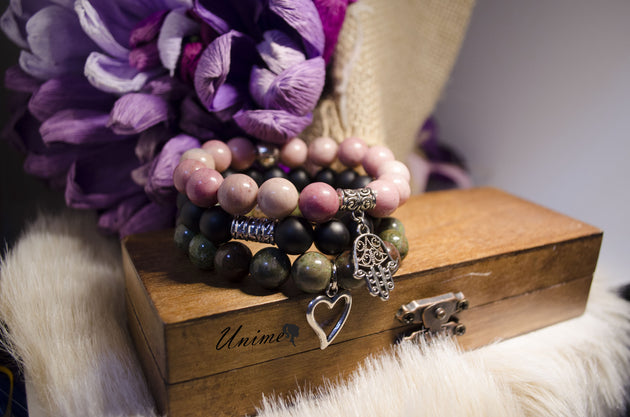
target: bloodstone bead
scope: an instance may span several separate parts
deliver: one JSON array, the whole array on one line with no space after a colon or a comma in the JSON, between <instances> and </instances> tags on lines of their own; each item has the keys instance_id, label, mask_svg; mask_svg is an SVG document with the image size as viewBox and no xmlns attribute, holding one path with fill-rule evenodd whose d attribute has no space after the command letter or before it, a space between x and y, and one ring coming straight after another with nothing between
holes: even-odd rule
<instances>
[{"instance_id":1,"label":"bloodstone bead","mask_svg":"<svg viewBox=\"0 0 630 417\"><path fill-rule=\"evenodd\" d=\"M370 177L365 175L360 175L352 182L350 187L349 188L353 189L357 189L366 187L369 183L373 181L374 180Z\"/></svg>"},{"instance_id":2,"label":"bloodstone bead","mask_svg":"<svg viewBox=\"0 0 630 417\"><path fill-rule=\"evenodd\" d=\"M252 178L256 183L259 187L260 187L265 180L263 174L258 170L254 168L250 168L246 170L242 173Z\"/></svg>"},{"instance_id":3,"label":"bloodstone bead","mask_svg":"<svg viewBox=\"0 0 630 417\"><path fill-rule=\"evenodd\" d=\"M307 252L295 260L291 269L291 275L297 288L304 292L311 293L318 293L326 289L329 285L332 273L332 264L325 255L317 252Z\"/></svg>"},{"instance_id":4,"label":"bloodstone bead","mask_svg":"<svg viewBox=\"0 0 630 417\"><path fill-rule=\"evenodd\" d=\"M230 232L233 216L228 213L219 206L215 206L205 210L201 216L199 223L199 228L202 234L211 241L216 244L218 244L229 241L231 238L231 232Z\"/></svg>"},{"instance_id":5,"label":"bloodstone bead","mask_svg":"<svg viewBox=\"0 0 630 417\"><path fill-rule=\"evenodd\" d=\"M298 191L302 191L305 187L311 183L311 177L305 169L301 168L291 169L287 177L293 183Z\"/></svg>"},{"instance_id":6,"label":"bloodstone bead","mask_svg":"<svg viewBox=\"0 0 630 417\"><path fill-rule=\"evenodd\" d=\"M197 233L199 230L199 222L204 210L204 209L195 205L189 201L182 206L180 210L179 216L177 220L177 224L183 224L194 232Z\"/></svg>"},{"instance_id":7,"label":"bloodstone bead","mask_svg":"<svg viewBox=\"0 0 630 417\"><path fill-rule=\"evenodd\" d=\"M353 181L355 181L358 176L355 170L350 169L346 169L336 175L336 188L347 189L351 189L355 187L352 187Z\"/></svg>"},{"instance_id":8,"label":"bloodstone bead","mask_svg":"<svg viewBox=\"0 0 630 417\"><path fill-rule=\"evenodd\" d=\"M280 177L281 178L286 178L287 176L285 172L280 168L276 166L277 167L272 167L266 170L263 174L263 182L269 179L274 178Z\"/></svg>"},{"instance_id":9,"label":"bloodstone bead","mask_svg":"<svg viewBox=\"0 0 630 417\"><path fill-rule=\"evenodd\" d=\"M279 287L288 279L291 269L291 263L289 258L286 253L279 249L274 247L266 247L257 252L253 257L249 267L249 271L253 279L261 286L268 289L274 289Z\"/></svg>"},{"instance_id":10,"label":"bloodstone bead","mask_svg":"<svg viewBox=\"0 0 630 417\"><path fill-rule=\"evenodd\" d=\"M335 258L334 263L336 270L336 276L339 286L345 289L354 289L365 285L365 281L363 278L357 279L353 276L354 272L354 258L351 251L348 250L343 252Z\"/></svg>"},{"instance_id":11,"label":"bloodstone bead","mask_svg":"<svg viewBox=\"0 0 630 417\"><path fill-rule=\"evenodd\" d=\"M405 235L397 231L392 229L388 229L380 233L379 237L384 241L392 243L398 251L402 260L407 256L409 248L407 239Z\"/></svg>"},{"instance_id":12,"label":"bloodstone bead","mask_svg":"<svg viewBox=\"0 0 630 417\"><path fill-rule=\"evenodd\" d=\"M181 250L187 253L190 242L195 234L194 232L183 224L180 224L176 226L174 233L174 242L177 247Z\"/></svg>"},{"instance_id":13,"label":"bloodstone bead","mask_svg":"<svg viewBox=\"0 0 630 417\"><path fill-rule=\"evenodd\" d=\"M388 229L393 229L404 235L405 233L405 229L403 223L398 219L394 217L383 217L379 223L376 234L379 234Z\"/></svg>"},{"instance_id":14,"label":"bloodstone bead","mask_svg":"<svg viewBox=\"0 0 630 417\"><path fill-rule=\"evenodd\" d=\"M335 255L340 253L347 248L350 242L350 232L343 222L336 220L331 220L331 221L317 225L314 231L314 238L316 247L325 254L331 255Z\"/></svg>"},{"instance_id":15,"label":"bloodstone bead","mask_svg":"<svg viewBox=\"0 0 630 417\"><path fill-rule=\"evenodd\" d=\"M220 246L217 250L214 259L214 266L217 274L234 282L241 281L249 272L249 267L252 256L251 250L245 245L239 242L229 242Z\"/></svg>"},{"instance_id":16,"label":"bloodstone bead","mask_svg":"<svg viewBox=\"0 0 630 417\"><path fill-rule=\"evenodd\" d=\"M398 262L398 266L395 271L391 272L394 273L399 269L402 259L399 252L393 244L387 241L383 241L388 253L391 257L394 260Z\"/></svg>"},{"instance_id":17,"label":"bloodstone bead","mask_svg":"<svg viewBox=\"0 0 630 417\"><path fill-rule=\"evenodd\" d=\"M214 259L217 248L202 234L197 234L191 239L188 250L189 259L195 266L201 269L212 269L214 265Z\"/></svg>"},{"instance_id":18,"label":"bloodstone bead","mask_svg":"<svg viewBox=\"0 0 630 417\"><path fill-rule=\"evenodd\" d=\"M282 219L276 226L274 235L276 245L285 252L289 254L301 254L307 251L313 243L313 230L311 225L305 218L292 216Z\"/></svg>"},{"instance_id":19,"label":"bloodstone bead","mask_svg":"<svg viewBox=\"0 0 630 417\"><path fill-rule=\"evenodd\" d=\"M314 181L318 182L322 182L330 185L334 187L336 186L336 175L334 171L332 169L328 168L324 168L319 171L318 171L314 177Z\"/></svg>"}]
</instances>

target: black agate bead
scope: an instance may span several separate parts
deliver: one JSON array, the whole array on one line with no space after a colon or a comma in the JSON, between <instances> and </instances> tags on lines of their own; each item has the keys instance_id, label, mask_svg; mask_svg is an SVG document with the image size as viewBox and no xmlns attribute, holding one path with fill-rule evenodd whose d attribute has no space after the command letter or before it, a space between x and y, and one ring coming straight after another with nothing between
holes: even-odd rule
<instances>
[{"instance_id":1,"label":"black agate bead","mask_svg":"<svg viewBox=\"0 0 630 417\"><path fill-rule=\"evenodd\" d=\"M298 191L302 191L305 187L311 183L311 177L305 169L301 168L295 168L297 169L292 169L289 173L287 177L289 181L291 181Z\"/></svg>"},{"instance_id":2,"label":"black agate bead","mask_svg":"<svg viewBox=\"0 0 630 417\"><path fill-rule=\"evenodd\" d=\"M231 238L231 224L234 217L228 213L219 206L213 206L213 207L206 209L201 216L199 223L199 228L202 234L215 244L219 244L229 241Z\"/></svg>"},{"instance_id":3,"label":"black agate bead","mask_svg":"<svg viewBox=\"0 0 630 417\"><path fill-rule=\"evenodd\" d=\"M235 242L231 241L221 245L217 250L214 259L214 264L215 270L220 276L224 277L233 282L241 281L249 272L249 267L252 256L251 250L245 245L239 242Z\"/></svg>"},{"instance_id":4,"label":"black agate bead","mask_svg":"<svg viewBox=\"0 0 630 417\"><path fill-rule=\"evenodd\" d=\"M337 174L336 179L336 188L346 189L350 189L354 188L353 183L359 175L353 169L347 169Z\"/></svg>"},{"instance_id":5,"label":"black agate bead","mask_svg":"<svg viewBox=\"0 0 630 417\"><path fill-rule=\"evenodd\" d=\"M202 215L204 211L204 209L193 204L192 202L188 201L183 204L180 210L179 215L177 220L177 224L182 224L184 225L195 233L199 231L199 222Z\"/></svg>"},{"instance_id":6,"label":"black agate bead","mask_svg":"<svg viewBox=\"0 0 630 417\"><path fill-rule=\"evenodd\" d=\"M325 223L320 224L315 227L314 234L315 246L323 253L329 255L337 255L347 248L350 242L350 232L344 223L338 220L332 220Z\"/></svg>"},{"instance_id":7,"label":"black agate bead","mask_svg":"<svg viewBox=\"0 0 630 417\"><path fill-rule=\"evenodd\" d=\"M334 171L332 169L328 168L324 168L319 171L315 174L314 181L317 182L322 182L334 187L336 183L336 175Z\"/></svg>"},{"instance_id":8,"label":"black agate bead","mask_svg":"<svg viewBox=\"0 0 630 417\"><path fill-rule=\"evenodd\" d=\"M276 246L289 254L301 254L307 251L313 243L313 230L311 225L305 218L299 217L289 216L279 222L276 227L274 235Z\"/></svg>"}]
</instances>

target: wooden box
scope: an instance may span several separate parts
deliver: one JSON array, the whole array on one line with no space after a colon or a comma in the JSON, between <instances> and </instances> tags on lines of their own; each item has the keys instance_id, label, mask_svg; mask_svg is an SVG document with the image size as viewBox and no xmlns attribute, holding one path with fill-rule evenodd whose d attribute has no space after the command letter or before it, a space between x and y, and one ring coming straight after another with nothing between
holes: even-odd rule
<instances>
[{"instance_id":1,"label":"wooden box","mask_svg":"<svg viewBox=\"0 0 630 417\"><path fill-rule=\"evenodd\" d=\"M405 224L410 250L395 278L396 286L387 302L374 298L365 289L353 290L352 310L344 328L328 348L321 350L318 338L306 322L306 308L313 295L265 291L252 283L232 284L210 273L197 270L173 244L171 230L128 237L123 243L129 325L146 377L159 409L170 417L243 414L252 412L264 393L286 393L296 388L321 384L323 379L346 375L366 356L390 345L410 327L395 318L397 311L412 300L432 297L451 292L463 292L470 307L458 315L459 322L466 326L465 334L456 338L464 348L474 348L501 338L507 338L580 315L584 311L603 233L594 227L494 189L476 189L431 193L412 198L394 214ZM298 326L298 337L290 337L282 330L285 325Z\"/></svg>"}]
</instances>

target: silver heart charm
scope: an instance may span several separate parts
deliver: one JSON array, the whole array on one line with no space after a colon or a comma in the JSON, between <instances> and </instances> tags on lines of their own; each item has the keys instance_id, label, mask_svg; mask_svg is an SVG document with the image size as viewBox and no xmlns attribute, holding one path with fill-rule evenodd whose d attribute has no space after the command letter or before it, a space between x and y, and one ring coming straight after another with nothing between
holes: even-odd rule
<instances>
[{"instance_id":1,"label":"silver heart charm","mask_svg":"<svg viewBox=\"0 0 630 417\"><path fill-rule=\"evenodd\" d=\"M351 309L352 301L351 293L343 291L330 298L324 295L321 295L311 300L307 308L306 318L308 323L314 330L320 341L320 349L325 349L336 337L346 322ZM340 299L344 299L346 303L344 310L329 335L327 335L321 326L316 320L314 314L316 307L321 304L327 305L328 309L332 309Z\"/></svg>"}]
</instances>

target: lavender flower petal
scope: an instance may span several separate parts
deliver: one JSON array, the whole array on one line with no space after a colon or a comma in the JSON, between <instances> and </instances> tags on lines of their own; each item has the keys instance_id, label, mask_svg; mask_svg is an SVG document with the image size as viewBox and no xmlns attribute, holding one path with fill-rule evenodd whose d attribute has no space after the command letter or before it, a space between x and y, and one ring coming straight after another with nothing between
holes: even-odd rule
<instances>
[{"instance_id":1,"label":"lavender flower petal","mask_svg":"<svg viewBox=\"0 0 630 417\"><path fill-rule=\"evenodd\" d=\"M123 96L117 100L110 114L110 119L107 125L116 133L122 135L127 135L141 132L159 123L167 121L170 116L169 105L163 98L154 95L138 93L131 93Z\"/></svg>"},{"instance_id":2,"label":"lavender flower petal","mask_svg":"<svg viewBox=\"0 0 630 417\"><path fill-rule=\"evenodd\" d=\"M49 80L44 83L35 91L30 100L28 106L30 112L41 121L44 121L52 116L60 110L72 108L99 110L104 112L111 108L115 98L108 94L94 88L85 78L81 77L66 76Z\"/></svg>"},{"instance_id":3,"label":"lavender flower petal","mask_svg":"<svg viewBox=\"0 0 630 417\"><path fill-rule=\"evenodd\" d=\"M67 109L60 111L42 123L40 130L44 143L49 144L58 142L76 145L93 145L110 143L122 140L128 139L128 136L120 135L116 134L106 126L109 119L109 113L83 109Z\"/></svg>"},{"instance_id":4,"label":"lavender flower petal","mask_svg":"<svg viewBox=\"0 0 630 417\"><path fill-rule=\"evenodd\" d=\"M230 31L231 27L227 22L204 7L200 2L200 0L194 0L193 11L195 14L219 34L224 34Z\"/></svg>"},{"instance_id":5,"label":"lavender flower petal","mask_svg":"<svg viewBox=\"0 0 630 417\"><path fill-rule=\"evenodd\" d=\"M214 40L204 51L200 56L194 80L195 89L200 100L207 109L212 109L214 97L219 87L224 84L229 74L236 82L241 82L245 85L250 69L256 58L255 47L251 39L236 31L231 31ZM232 59L232 53L239 58Z\"/></svg>"},{"instance_id":6,"label":"lavender flower petal","mask_svg":"<svg viewBox=\"0 0 630 417\"><path fill-rule=\"evenodd\" d=\"M160 59L164 68L168 69L171 76L173 76L181 53L183 39L188 36L198 33L200 28L199 24L186 16L186 10L172 10L166 17L158 38L158 47Z\"/></svg>"},{"instance_id":7,"label":"lavender flower petal","mask_svg":"<svg viewBox=\"0 0 630 417\"><path fill-rule=\"evenodd\" d=\"M89 157L98 153L98 148L87 148L68 146L55 152L37 153L29 153L26 158L24 164L24 169L28 174L47 179L66 175L69 169L72 165L77 160L83 157Z\"/></svg>"},{"instance_id":8,"label":"lavender flower petal","mask_svg":"<svg viewBox=\"0 0 630 417\"><path fill-rule=\"evenodd\" d=\"M283 110L245 110L237 112L234 116L235 122L247 133L262 140L278 144L283 144L288 140L296 136L304 130L312 121L312 114L301 116L295 115Z\"/></svg>"},{"instance_id":9,"label":"lavender flower petal","mask_svg":"<svg viewBox=\"0 0 630 417\"><path fill-rule=\"evenodd\" d=\"M264 98L268 91L276 76L277 75L265 68L254 66L251 73L249 84L249 91L255 103L260 107L264 107Z\"/></svg>"},{"instance_id":10,"label":"lavender flower petal","mask_svg":"<svg viewBox=\"0 0 630 417\"><path fill-rule=\"evenodd\" d=\"M10 40L22 49L27 49L29 48L25 32L24 24L9 7L7 8L0 18L0 28Z\"/></svg>"},{"instance_id":11,"label":"lavender flower petal","mask_svg":"<svg viewBox=\"0 0 630 417\"><path fill-rule=\"evenodd\" d=\"M24 50L22 50L19 57L19 65L25 72L32 76L41 80L44 80L57 77L68 74L80 75L83 69L83 59L79 58L56 62L47 61L36 55Z\"/></svg>"},{"instance_id":12,"label":"lavender flower petal","mask_svg":"<svg viewBox=\"0 0 630 417\"><path fill-rule=\"evenodd\" d=\"M170 130L165 128L161 125L158 125L143 131L139 136L134 151L139 161L144 164L149 164L157 154L162 145L172 138L172 134Z\"/></svg>"},{"instance_id":13,"label":"lavender flower petal","mask_svg":"<svg viewBox=\"0 0 630 417\"><path fill-rule=\"evenodd\" d=\"M276 30L270 30L263 33L264 40L257 45L257 49L262 58L273 73L278 74L294 65L304 61L306 58L299 45L292 39L283 32Z\"/></svg>"},{"instance_id":14,"label":"lavender flower petal","mask_svg":"<svg viewBox=\"0 0 630 417\"><path fill-rule=\"evenodd\" d=\"M126 47L118 43L97 11L89 0L77 0L75 4L75 11L79 19L80 24L84 31L103 51L114 57L121 59L125 59L129 51Z\"/></svg>"},{"instance_id":15,"label":"lavender flower petal","mask_svg":"<svg viewBox=\"0 0 630 417\"><path fill-rule=\"evenodd\" d=\"M234 2L230 2L195 0L194 11L199 17L219 34L224 34L231 30L247 33L257 38L260 30L257 24L263 11L263 3L259 0L241 0Z\"/></svg>"},{"instance_id":16,"label":"lavender flower petal","mask_svg":"<svg viewBox=\"0 0 630 417\"><path fill-rule=\"evenodd\" d=\"M325 41L322 24L317 10L311 0L269 0L269 9L288 23L293 28L294 28L303 39L305 46L307 58L311 58L317 56L321 56L324 50Z\"/></svg>"},{"instance_id":17,"label":"lavender flower petal","mask_svg":"<svg viewBox=\"0 0 630 417\"><path fill-rule=\"evenodd\" d=\"M293 66L279 74L273 81L263 99L265 108L280 110L285 110L296 115L304 115L310 112L315 106L320 96L323 89L325 77L325 60L321 57L316 57Z\"/></svg>"},{"instance_id":18,"label":"lavender flower petal","mask_svg":"<svg viewBox=\"0 0 630 417\"><path fill-rule=\"evenodd\" d=\"M91 84L98 89L109 93L122 94L140 90L148 80L158 75L163 70L159 69L143 72L139 71L135 68L131 67L126 61L120 61L98 52L92 52L88 57L85 63L84 74Z\"/></svg>"},{"instance_id":19,"label":"lavender flower petal","mask_svg":"<svg viewBox=\"0 0 630 417\"><path fill-rule=\"evenodd\" d=\"M166 206L160 205L156 203L149 203L141 208L120 227L119 232L119 236L122 238L131 234L173 227L176 209L174 204Z\"/></svg>"},{"instance_id":20,"label":"lavender flower petal","mask_svg":"<svg viewBox=\"0 0 630 417\"><path fill-rule=\"evenodd\" d=\"M324 60L328 63L334 52L334 50L345 16L348 4L348 0L313 0L314 5L318 11L322 24L325 37L325 45L323 53Z\"/></svg>"},{"instance_id":21,"label":"lavender flower petal","mask_svg":"<svg viewBox=\"0 0 630 417\"><path fill-rule=\"evenodd\" d=\"M130 35L129 43L131 48L135 48L143 44L157 39L161 28L168 11L169 10L161 10L150 15L135 26Z\"/></svg>"},{"instance_id":22,"label":"lavender flower petal","mask_svg":"<svg viewBox=\"0 0 630 417\"><path fill-rule=\"evenodd\" d=\"M134 213L138 212L141 208L150 202L144 193L137 193L124 200L119 204L107 210L100 215L98 221L98 225L100 229L109 234L117 233L120 228L132 217Z\"/></svg>"},{"instance_id":23,"label":"lavender flower petal","mask_svg":"<svg viewBox=\"0 0 630 417\"><path fill-rule=\"evenodd\" d=\"M79 159L73 163L68 172L65 194L66 204L71 207L82 209L105 209L142 190L131 178L130 172L139 165L133 151L134 144L132 140L102 149L98 154L88 157Z\"/></svg>"},{"instance_id":24,"label":"lavender flower petal","mask_svg":"<svg viewBox=\"0 0 630 417\"><path fill-rule=\"evenodd\" d=\"M53 5L40 10L29 19L26 25L27 39L30 52L46 62L60 64L66 61L72 62L85 57L91 51L96 49L96 45L84 34L79 23L76 15L69 10L59 6Z\"/></svg>"},{"instance_id":25,"label":"lavender flower petal","mask_svg":"<svg viewBox=\"0 0 630 417\"><path fill-rule=\"evenodd\" d=\"M196 139L183 133L174 137L165 144L161 152L154 160L151 166L149 177L144 189L149 198L159 203L164 204L174 201L176 194L173 184L173 172L178 164L182 154L188 150L200 146L200 142Z\"/></svg>"},{"instance_id":26,"label":"lavender flower petal","mask_svg":"<svg viewBox=\"0 0 630 417\"><path fill-rule=\"evenodd\" d=\"M4 82L5 87L12 90L27 93L32 93L38 90L40 82L35 78L31 76L22 70L19 65L15 65L8 68L5 73Z\"/></svg>"}]
</instances>

